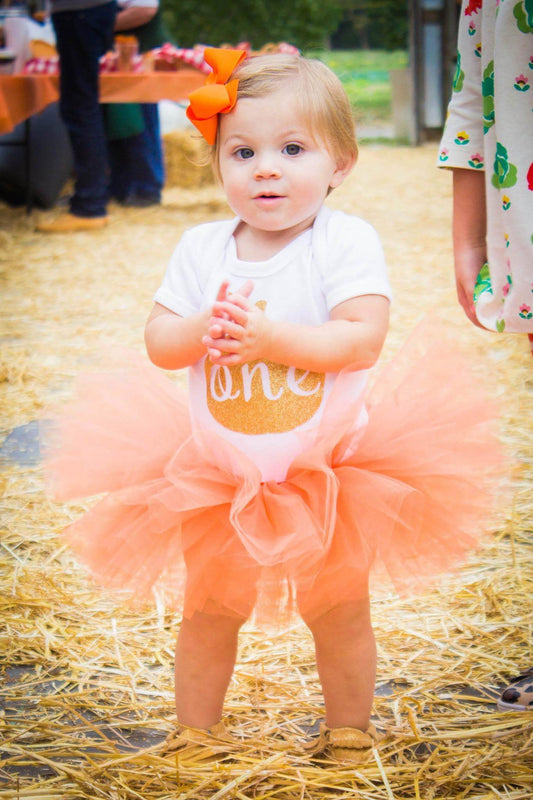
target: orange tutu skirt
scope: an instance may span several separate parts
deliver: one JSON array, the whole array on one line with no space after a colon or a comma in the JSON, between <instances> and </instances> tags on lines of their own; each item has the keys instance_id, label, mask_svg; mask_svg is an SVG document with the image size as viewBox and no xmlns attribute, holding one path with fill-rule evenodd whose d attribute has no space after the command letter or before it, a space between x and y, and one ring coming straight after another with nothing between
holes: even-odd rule
<instances>
[{"instance_id":1,"label":"orange tutu skirt","mask_svg":"<svg viewBox=\"0 0 533 800\"><path fill-rule=\"evenodd\" d=\"M381 370L364 400L370 418L367 425L354 440L353 423L360 411L343 403L343 372L328 400L318 432L292 463L284 483L262 482L257 467L242 453L214 433L191 433L186 392L145 359L130 354L118 371L80 376L74 400L54 418L44 455L49 488L57 500L107 494L65 531L68 541L77 556L103 585L128 590L136 601L147 599L157 590L190 617L196 610L248 616L254 608L260 618L274 620L295 604L308 619L339 604L367 597L371 567L381 583L386 574L401 594L426 588L430 581L464 561L490 527L498 489L507 466L498 434L498 412L461 356L422 327L389 365Z\"/></svg>"}]
</instances>

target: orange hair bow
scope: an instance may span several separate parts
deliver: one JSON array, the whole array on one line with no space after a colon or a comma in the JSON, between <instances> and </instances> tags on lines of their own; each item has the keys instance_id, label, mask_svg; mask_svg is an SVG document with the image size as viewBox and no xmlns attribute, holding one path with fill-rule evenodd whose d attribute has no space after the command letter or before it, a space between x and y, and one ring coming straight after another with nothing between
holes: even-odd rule
<instances>
[{"instance_id":1,"label":"orange hair bow","mask_svg":"<svg viewBox=\"0 0 533 800\"><path fill-rule=\"evenodd\" d=\"M204 59L213 69L206 79L206 84L189 95L190 104L186 111L187 117L211 146L215 143L218 124L218 114L230 112L235 105L237 97L238 79L227 82L235 67L247 56L246 51L221 48L207 48L204 52Z\"/></svg>"}]
</instances>

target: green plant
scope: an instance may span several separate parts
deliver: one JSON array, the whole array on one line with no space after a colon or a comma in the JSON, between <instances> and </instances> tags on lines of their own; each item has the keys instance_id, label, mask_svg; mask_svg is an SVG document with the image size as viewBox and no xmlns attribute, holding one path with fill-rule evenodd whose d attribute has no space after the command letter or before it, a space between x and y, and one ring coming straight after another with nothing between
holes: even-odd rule
<instances>
[{"instance_id":1,"label":"green plant","mask_svg":"<svg viewBox=\"0 0 533 800\"><path fill-rule=\"evenodd\" d=\"M284 0L242 0L238 3L227 4L221 9L219 0L206 0L201 4L192 0L164 0L163 8L164 18L173 40L187 48L199 43L217 46L223 43L236 44L241 41L248 41L256 50L268 42L287 41L301 48L325 45L330 34L335 31L342 16L341 0L294 0L289 4Z\"/></svg>"},{"instance_id":2,"label":"green plant","mask_svg":"<svg viewBox=\"0 0 533 800\"><path fill-rule=\"evenodd\" d=\"M408 55L406 50L389 51L380 51L358 50L348 51L308 50L305 55L318 58L326 63L339 77L342 82L354 109L355 116L360 120L365 119L383 120L390 118L392 94L390 79L390 70L406 68L408 61Z\"/></svg>"}]
</instances>

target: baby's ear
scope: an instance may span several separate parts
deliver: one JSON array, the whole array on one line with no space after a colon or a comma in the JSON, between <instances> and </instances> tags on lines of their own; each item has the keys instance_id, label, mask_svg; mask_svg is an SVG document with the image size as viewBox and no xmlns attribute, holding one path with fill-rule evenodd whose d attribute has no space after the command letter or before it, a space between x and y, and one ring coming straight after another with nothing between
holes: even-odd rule
<instances>
[{"instance_id":1,"label":"baby's ear","mask_svg":"<svg viewBox=\"0 0 533 800\"><path fill-rule=\"evenodd\" d=\"M355 155L350 155L338 163L330 184L331 189L338 187L344 180L354 167L356 159Z\"/></svg>"}]
</instances>

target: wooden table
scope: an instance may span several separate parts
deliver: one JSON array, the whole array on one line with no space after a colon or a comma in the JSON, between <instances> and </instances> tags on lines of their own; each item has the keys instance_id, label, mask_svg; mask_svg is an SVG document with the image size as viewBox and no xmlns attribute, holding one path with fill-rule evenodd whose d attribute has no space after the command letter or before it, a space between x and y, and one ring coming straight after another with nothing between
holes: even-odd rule
<instances>
[{"instance_id":1,"label":"wooden table","mask_svg":"<svg viewBox=\"0 0 533 800\"><path fill-rule=\"evenodd\" d=\"M131 102L150 103L165 99L175 101L186 99L188 94L205 83L205 74L196 69L183 69L175 72L121 73L101 74L100 79L100 101L104 103L109 102ZM59 76L18 74L9 76L0 75L0 134L8 133L18 124L28 119L59 99Z\"/></svg>"},{"instance_id":2,"label":"wooden table","mask_svg":"<svg viewBox=\"0 0 533 800\"><path fill-rule=\"evenodd\" d=\"M18 74L8 76L0 74L0 135L11 132L19 123L25 122L24 138L7 144L25 146L26 204L28 214L32 209L32 173L30 140L31 134L31 118L59 99L59 75L30 75ZM205 74L196 69L186 68L173 72L125 73L112 73L100 75L100 102L105 103L135 102L146 103L155 103L161 100L181 101L187 98L188 94L205 83Z\"/></svg>"}]
</instances>

